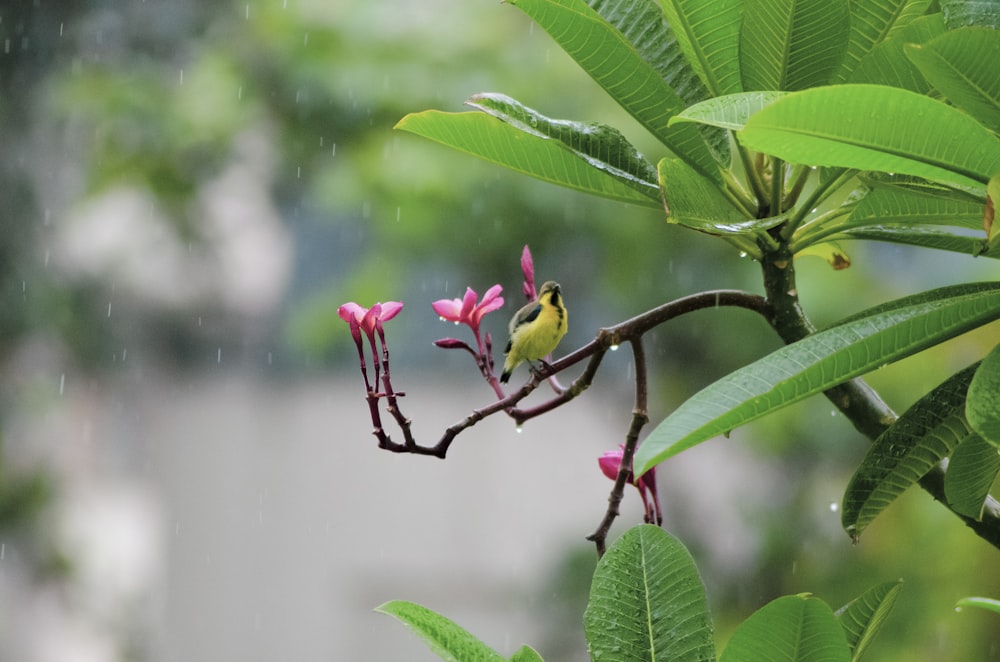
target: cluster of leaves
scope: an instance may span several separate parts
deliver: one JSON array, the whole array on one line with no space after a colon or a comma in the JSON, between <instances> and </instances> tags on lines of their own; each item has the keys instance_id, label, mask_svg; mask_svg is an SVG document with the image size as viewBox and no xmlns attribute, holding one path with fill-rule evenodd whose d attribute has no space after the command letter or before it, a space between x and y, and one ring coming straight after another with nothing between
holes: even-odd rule
<instances>
[{"instance_id":1,"label":"cluster of leaves","mask_svg":"<svg viewBox=\"0 0 1000 662\"><path fill-rule=\"evenodd\" d=\"M818 253L836 268L848 267L847 240L877 240L997 258L1000 227L992 225L993 201L1000 187L1000 83L989 66L1000 49L1000 9L979 3L884 0L871 3L734 0L708 5L690 0L618 0L586 3L581 0L513 0L669 152L653 164L616 129L603 124L552 119L502 94L477 94L467 102L477 111L456 114L428 111L405 116L398 127L548 182L637 205L664 206L667 221L721 238L760 262L773 315L770 323L789 345L705 388L683 404L648 436L635 457L638 473L691 446L1000 318L1000 286L992 282L952 286L888 302L817 333L797 303L794 258ZM899 419L884 405L844 411L856 426L877 441L845 494L844 526L853 537L897 495L954 452L955 466L944 488L951 509L975 521L990 507L988 492L1000 469L996 423L1000 392L990 386L969 389L969 383L996 384L997 361L989 360L946 381Z\"/></svg>"},{"instance_id":2,"label":"cluster of leaves","mask_svg":"<svg viewBox=\"0 0 1000 662\"><path fill-rule=\"evenodd\" d=\"M554 119L503 94L479 93L468 100L472 113L419 112L404 117L396 127L550 183L626 203L664 209L668 222L722 239L759 262L771 312L768 321L787 346L713 383L686 401L649 434L635 456L635 473L641 474L672 455L815 394L825 393L874 444L845 490L842 525L854 538L907 487L919 482L996 546L1000 546L1000 510L988 493L1000 472L1000 349L948 378L899 417L858 377L1000 318L1000 282L952 285L893 300L816 331L798 302L794 263L799 255L820 255L836 269L849 267L848 241L873 240L992 258L1000 257L1000 226L993 224L994 202L1000 195L1000 83L991 67L1000 51L1000 9L993 3L920 0L833 1L731 0L709 3L692 0L510 0L548 33L607 93L664 147L663 157L651 162L618 130L605 124ZM593 659L714 659L714 643L699 578L680 544L653 528L630 530L597 568L585 627ZM858 659L901 587L892 582L876 587L837 614L810 596L784 596L764 607L736 632L721 659ZM445 659L504 659L442 617L405 602L382 607L419 631ZM540 660L535 651L524 647L511 660Z\"/></svg>"},{"instance_id":3,"label":"cluster of leaves","mask_svg":"<svg viewBox=\"0 0 1000 662\"><path fill-rule=\"evenodd\" d=\"M704 587L694 561L682 543L654 525L640 525L626 532L600 561L593 578L583 626L592 660L643 660L700 661L715 660L716 643ZM858 660L879 631L902 589L901 580L877 585L835 612L821 599L805 594L777 598L754 613L736 629L719 657L721 662L740 660ZM447 618L424 607L407 602L393 600L377 610L394 616L418 634L440 658L455 662L482 661L541 662L541 654L525 645L508 659Z\"/></svg>"}]
</instances>

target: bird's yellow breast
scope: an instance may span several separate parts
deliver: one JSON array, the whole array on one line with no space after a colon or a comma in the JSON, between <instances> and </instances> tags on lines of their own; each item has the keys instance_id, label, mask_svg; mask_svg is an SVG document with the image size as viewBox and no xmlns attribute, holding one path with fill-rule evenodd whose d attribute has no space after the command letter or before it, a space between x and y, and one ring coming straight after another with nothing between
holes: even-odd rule
<instances>
[{"instance_id":1,"label":"bird's yellow breast","mask_svg":"<svg viewBox=\"0 0 1000 662\"><path fill-rule=\"evenodd\" d=\"M530 322L522 324L516 327L511 335L511 346L521 360L538 360L552 352L565 334L567 329L567 322L565 309L553 305L547 300L540 303L541 309L537 317Z\"/></svg>"}]
</instances>

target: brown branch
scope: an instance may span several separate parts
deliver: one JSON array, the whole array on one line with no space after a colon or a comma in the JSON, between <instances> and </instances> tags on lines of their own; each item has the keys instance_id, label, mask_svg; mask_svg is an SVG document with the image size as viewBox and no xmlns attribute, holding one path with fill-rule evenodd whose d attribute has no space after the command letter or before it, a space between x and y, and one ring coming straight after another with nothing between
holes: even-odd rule
<instances>
[{"instance_id":1,"label":"brown branch","mask_svg":"<svg viewBox=\"0 0 1000 662\"><path fill-rule=\"evenodd\" d=\"M391 401L389 409L404 435L404 443L394 442L381 426L377 413L377 399L385 394L368 393L369 406L373 411L374 434L378 439L380 448L393 452L433 456L443 459L457 436L486 417L504 411L519 425L530 419L559 407L574 399L590 386L606 352L624 342L634 342L651 329L679 316L698 310L722 307L739 307L749 309L770 319L770 308L763 297L738 290L714 290L690 295L667 303L611 327L600 329L593 340L566 356L550 364L545 364L519 389L485 407L474 410L464 419L447 428L437 443L432 446L421 446L412 436L409 419L403 416L395 399ZM567 388L550 400L529 409L519 409L516 405L540 386L540 382L586 359L590 359L583 373Z\"/></svg>"},{"instance_id":2,"label":"brown branch","mask_svg":"<svg viewBox=\"0 0 1000 662\"><path fill-rule=\"evenodd\" d=\"M608 507L597 529L587 539L594 542L597 550L598 557L603 556L606 550L606 539L614 520L620 513L619 507L624 495L625 484L634 482L632 467L633 459L641 429L648 421L648 393L646 363L641 336L630 340L636 369L635 398L632 420L626 438L621 464L608 499Z\"/></svg>"},{"instance_id":3,"label":"brown branch","mask_svg":"<svg viewBox=\"0 0 1000 662\"><path fill-rule=\"evenodd\" d=\"M791 254L786 247L762 259L765 287L773 314L769 319L772 326L785 343L793 343L813 333L815 329L799 304L795 282L795 271ZM845 416L860 433L873 441L895 422L898 416L864 380L857 378L827 390L824 394ZM947 464L943 460L918 481L924 490L958 517L981 538L1000 550L1000 503L991 496L987 496L981 520L973 519L951 509L944 491L944 477Z\"/></svg>"}]
</instances>

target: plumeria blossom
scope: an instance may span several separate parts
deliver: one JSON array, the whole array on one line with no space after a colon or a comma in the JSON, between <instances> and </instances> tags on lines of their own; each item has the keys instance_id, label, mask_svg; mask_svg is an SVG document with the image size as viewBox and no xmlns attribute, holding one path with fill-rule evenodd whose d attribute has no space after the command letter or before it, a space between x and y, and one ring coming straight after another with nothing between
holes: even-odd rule
<instances>
[{"instance_id":1,"label":"plumeria blossom","mask_svg":"<svg viewBox=\"0 0 1000 662\"><path fill-rule=\"evenodd\" d=\"M645 512L645 522L662 524L662 511L658 497L655 474L655 466L636 480L633 475L632 484L636 486L643 501ZM606 451L598 460L600 469L605 476L612 480L616 479L622 465L624 450L624 445L617 450Z\"/></svg>"},{"instance_id":2,"label":"plumeria blossom","mask_svg":"<svg viewBox=\"0 0 1000 662\"><path fill-rule=\"evenodd\" d=\"M376 385L379 379L380 369L376 344L376 334L381 344L386 377L388 374L388 356L383 327L383 323L389 321L403 309L403 302L390 301L383 303L376 303L370 308L365 308L354 302L345 303L338 308L338 315L350 325L351 333L356 343L361 363L361 369L368 392L373 392L372 386L368 379L361 334L363 332L368 338L372 352Z\"/></svg>"},{"instance_id":3,"label":"plumeria blossom","mask_svg":"<svg viewBox=\"0 0 1000 662\"><path fill-rule=\"evenodd\" d=\"M369 310L352 301L340 306L338 310L338 315L351 326L351 331L356 340L360 340L360 331L363 330L368 337L373 340L375 332L381 330L383 322L390 320L398 314L403 307L403 303L391 301L384 303L376 303Z\"/></svg>"},{"instance_id":4,"label":"plumeria blossom","mask_svg":"<svg viewBox=\"0 0 1000 662\"><path fill-rule=\"evenodd\" d=\"M456 348L468 350L481 361L483 366L493 363L489 355L491 348L491 340L488 332L485 337L485 343L479 331L483 317L488 313L498 309L504 305L504 299L500 294L503 288L498 284L489 288L479 301L477 292L468 286L463 299L443 299L432 302L432 307L443 320L469 326L477 340L478 353L461 340L451 338L447 338L436 341L435 345L445 348Z\"/></svg>"},{"instance_id":5,"label":"plumeria blossom","mask_svg":"<svg viewBox=\"0 0 1000 662\"><path fill-rule=\"evenodd\" d=\"M502 287L498 283L487 290L481 301L477 304L478 294L468 286L465 295L462 299L443 299L432 302L432 307L443 320L467 324L478 336L481 320L486 314L500 308L504 303L503 297L499 296L502 291Z\"/></svg>"}]
</instances>

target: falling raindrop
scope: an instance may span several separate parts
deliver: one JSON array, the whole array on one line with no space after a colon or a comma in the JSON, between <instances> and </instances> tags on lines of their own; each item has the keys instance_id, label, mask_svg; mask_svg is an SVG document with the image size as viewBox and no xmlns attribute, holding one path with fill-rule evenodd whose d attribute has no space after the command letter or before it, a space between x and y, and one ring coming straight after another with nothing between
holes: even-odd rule
<instances>
[{"instance_id":1,"label":"falling raindrop","mask_svg":"<svg viewBox=\"0 0 1000 662\"><path fill-rule=\"evenodd\" d=\"M221 364L222 358L222 350L220 346L217 350L217 363Z\"/></svg>"},{"instance_id":2,"label":"falling raindrop","mask_svg":"<svg viewBox=\"0 0 1000 662\"><path fill-rule=\"evenodd\" d=\"M61 397L64 393L65 385L65 373L62 373L60 377L59 390L59 394Z\"/></svg>"}]
</instances>

